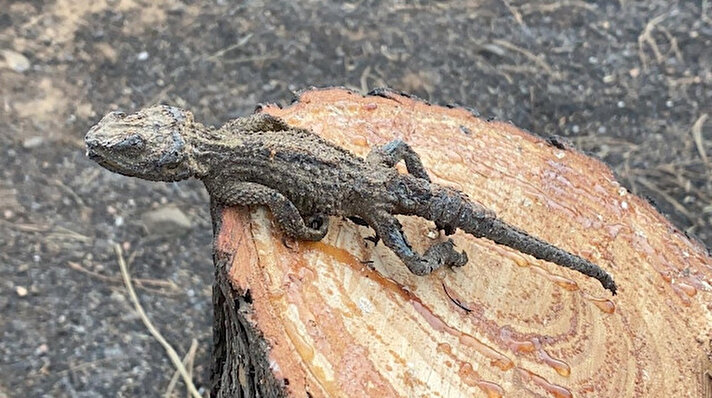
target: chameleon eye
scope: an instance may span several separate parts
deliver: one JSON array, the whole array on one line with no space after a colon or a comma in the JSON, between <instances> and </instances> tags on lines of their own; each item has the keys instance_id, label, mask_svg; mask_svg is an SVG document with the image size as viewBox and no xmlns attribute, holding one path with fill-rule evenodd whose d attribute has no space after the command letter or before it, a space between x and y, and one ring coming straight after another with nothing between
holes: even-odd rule
<instances>
[{"instance_id":1,"label":"chameleon eye","mask_svg":"<svg viewBox=\"0 0 712 398\"><path fill-rule=\"evenodd\" d=\"M145 141L139 134L133 134L128 137L118 142L114 147L119 150L130 149L142 149L145 145Z\"/></svg>"},{"instance_id":2,"label":"chameleon eye","mask_svg":"<svg viewBox=\"0 0 712 398\"><path fill-rule=\"evenodd\" d=\"M167 163L161 166L162 170L170 172L172 172L178 169L180 169L179 168L181 164L180 162L173 162L171 163Z\"/></svg>"}]
</instances>

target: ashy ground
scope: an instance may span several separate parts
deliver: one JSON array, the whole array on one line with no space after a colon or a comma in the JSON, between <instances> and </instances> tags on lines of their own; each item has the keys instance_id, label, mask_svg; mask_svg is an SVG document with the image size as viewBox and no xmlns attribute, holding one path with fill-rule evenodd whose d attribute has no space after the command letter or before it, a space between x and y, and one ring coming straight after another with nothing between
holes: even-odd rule
<instances>
[{"instance_id":1,"label":"ashy ground","mask_svg":"<svg viewBox=\"0 0 712 398\"><path fill-rule=\"evenodd\" d=\"M207 390L211 326L211 231L206 193L198 183L154 184L109 173L85 158L82 139L87 129L108 111L164 102L190 108L202 120L213 125L252 111L258 102L290 103L293 91L313 86L340 85L363 91L386 85L438 103L457 103L478 109L483 116L504 119L543 136L558 135L607 162L629 189L650 199L682 229L712 245L712 144L712 4L708 1L675 1L486 0L466 2L376 2L210 1L196 2L124 0L83 1L0 1L0 336L0 396L155 396L164 393L174 370L163 350L140 322L122 285L113 244L122 245L133 277L142 280L138 294L150 317L182 356L195 339L198 348L193 367L197 385Z\"/></svg>"}]
</instances>

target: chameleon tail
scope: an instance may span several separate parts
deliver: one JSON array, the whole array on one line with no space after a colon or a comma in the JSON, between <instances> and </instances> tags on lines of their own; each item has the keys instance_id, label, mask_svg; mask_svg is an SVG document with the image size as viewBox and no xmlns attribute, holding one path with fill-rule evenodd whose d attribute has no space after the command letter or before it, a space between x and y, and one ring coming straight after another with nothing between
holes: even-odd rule
<instances>
[{"instance_id":1,"label":"chameleon tail","mask_svg":"<svg viewBox=\"0 0 712 398\"><path fill-rule=\"evenodd\" d=\"M501 220L497 219L494 213L470 201L467 196L457 191L446 188L436 187L432 192L432 196L425 210L426 217L434 221L438 227L448 232L458 228L476 237L490 239L496 243L510 247L518 251L577 271L583 274L596 279L607 289L615 295L617 290L616 285L611 276L598 266L580 257L530 235L524 231Z\"/></svg>"},{"instance_id":2,"label":"chameleon tail","mask_svg":"<svg viewBox=\"0 0 712 398\"><path fill-rule=\"evenodd\" d=\"M496 243L510 247L520 252L575 270L583 274L596 279L601 283L603 287L609 290L615 295L617 290L616 285L611 276L598 266L578 256L543 241L527 233L496 218L486 218L474 222L469 227L463 226L463 230L475 236L488 238Z\"/></svg>"}]
</instances>

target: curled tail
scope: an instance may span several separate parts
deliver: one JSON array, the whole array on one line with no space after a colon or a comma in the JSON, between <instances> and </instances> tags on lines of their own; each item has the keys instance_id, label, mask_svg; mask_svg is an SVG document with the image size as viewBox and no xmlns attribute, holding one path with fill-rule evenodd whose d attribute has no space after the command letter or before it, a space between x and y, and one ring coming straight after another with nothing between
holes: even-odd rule
<instances>
[{"instance_id":1,"label":"curled tail","mask_svg":"<svg viewBox=\"0 0 712 398\"><path fill-rule=\"evenodd\" d=\"M583 274L596 279L607 289L615 295L617 290L616 285L611 276L598 266L584 259L537 238L516 227L497 219L494 213L471 201L463 193L450 189L431 185L430 198L425 203L421 202L414 213L435 222L438 228L450 233L458 228L476 237L489 239L498 244L504 245L539 259L545 260L577 271Z\"/></svg>"}]
</instances>

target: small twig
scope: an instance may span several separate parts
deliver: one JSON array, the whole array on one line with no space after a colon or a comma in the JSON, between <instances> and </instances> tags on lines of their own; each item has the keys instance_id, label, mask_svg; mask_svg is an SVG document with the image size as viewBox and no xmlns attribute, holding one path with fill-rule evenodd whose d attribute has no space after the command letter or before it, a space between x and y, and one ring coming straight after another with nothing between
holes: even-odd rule
<instances>
[{"instance_id":1,"label":"small twig","mask_svg":"<svg viewBox=\"0 0 712 398\"><path fill-rule=\"evenodd\" d=\"M50 231L51 227L47 225L27 224L15 223L3 220L0 219L0 225L3 225L15 230L22 232L35 233L40 233Z\"/></svg>"},{"instance_id":2,"label":"small twig","mask_svg":"<svg viewBox=\"0 0 712 398\"><path fill-rule=\"evenodd\" d=\"M458 307L462 309L468 313L472 312L472 309L468 308L457 299L452 296L451 295L448 290L446 286L442 281L441 283L445 293L450 300Z\"/></svg>"},{"instance_id":3,"label":"small twig","mask_svg":"<svg viewBox=\"0 0 712 398\"><path fill-rule=\"evenodd\" d=\"M539 56L523 48L516 45L505 40L500 39L496 39L492 41L495 44L513 51L518 52L523 55L527 58L531 60L541 68L548 74L558 79L558 74L554 72L546 61L543 56Z\"/></svg>"},{"instance_id":4,"label":"small twig","mask_svg":"<svg viewBox=\"0 0 712 398\"><path fill-rule=\"evenodd\" d=\"M678 211L684 215L688 218L690 222L695 223L696 217L688 211L686 207L681 204L673 197L671 195L660 189L653 183L647 179L640 176L637 180L640 184L649 189L659 194Z\"/></svg>"},{"instance_id":5,"label":"small twig","mask_svg":"<svg viewBox=\"0 0 712 398\"><path fill-rule=\"evenodd\" d=\"M195 354L197 350L197 340L193 339L191 345L191 349L193 350L192 354L187 356L187 361L186 365L185 365L188 371L188 373L192 381L193 375L193 374ZM190 392L190 390L187 385L186 388L186 396L189 396Z\"/></svg>"},{"instance_id":6,"label":"small twig","mask_svg":"<svg viewBox=\"0 0 712 398\"><path fill-rule=\"evenodd\" d=\"M251 56L237 58L231 59L226 59L222 60L222 64L232 64L252 62L258 61L262 61L279 58L279 54L275 53L269 53L267 54L263 54Z\"/></svg>"},{"instance_id":7,"label":"small twig","mask_svg":"<svg viewBox=\"0 0 712 398\"><path fill-rule=\"evenodd\" d=\"M385 73L381 70L379 66L375 66L374 69L375 69L375 73L374 72L371 77L375 82L375 87L387 87L389 86L384 77ZM426 87L426 90L430 96L430 90L429 92ZM373 76L373 74L375 74L375 76Z\"/></svg>"},{"instance_id":8,"label":"small twig","mask_svg":"<svg viewBox=\"0 0 712 398\"><path fill-rule=\"evenodd\" d=\"M541 70L534 65L529 64L525 65L521 65L500 64L498 67L499 71L503 73L505 72L534 75L535 76L541 74Z\"/></svg>"},{"instance_id":9,"label":"small twig","mask_svg":"<svg viewBox=\"0 0 712 398\"><path fill-rule=\"evenodd\" d=\"M589 11L595 11L597 8L595 4L589 4L582 1L555 1L557 2L545 4L529 3L521 5L521 11L526 14L529 14L535 12L545 13L548 12L552 12L565 7L578 8L582 8Z\"/></svg>"},{"instance_id":10,"label":"small twig","mask_svg":"<svg viewBox=\"0 0 712 398\"><path fill-rule=\"evenodd\" d=\"M661 26L659 28L661 32L665 35L668 40L670 44L670 50L667 52L673 52L678 61L683 62L682 54L677 43L677 39L671 34L667 28Z\"/></svg>"},{"instance_id":11,"label":"small twig","mask_svg":"<svg viewBox=\"0 0 712 398\"><path fill-rule=\"evenodd\" d=\"M51 239L59 239L66 238L79 241L88 242L92 240L91 238L87 236L71 230L67 228L60 226L55 226L53 231L50 232L47 236Z\"/></svg>"},{"instance_id":12,"label":"small twig","mask_svg":"<svg viewBox=\"0 0 712 398\"><path fill-rule=\"evenodd\" d=\"M523 20L521 13L515 8L511 6L511 5L508 0L502 0L505 6L513 16L515 20L521 26L525 26Z\"/></svg>"},{"instance_id":13,"label":"small twig","mask_svg":"<svg viewBox=\"0 0 712 398\"><path fill-rule=\"evenodd\" d=\"M49 374L50 377L61 377L67 374L95 366L107 362L116 361L119 357L109 357L91 361L81 363L77 365L71 365L67 368L59 371L54 372ZM44 373L36 372L38 373L31 373L25 376L26 379L33 379L39 377L47 377L48 375Z\"/></svg>"},{"instance_id":14,"label":"small twig","mask_svg":"<svg viewBox=\"0 0 712 398\"><path fill-rule=\"evenodd\" d=\"M226 53L230 51L240 47L247 43L253 35L251 32L240 39L238 42L218 51L209 56L204 59L207 61L211 61L216 59L222 56ZM192 61L194 62L199 57L198 57Z\"/></svg>"},{"instance_id":15,"label":"small twig","mask_svg":"<svg viewBox=\"0 0 712 398\"><path fill-rule=\"evenodd\" d=\"M76 192L71 188L58 179L54 178L52 179L45 180L57 187L66 194L71 197L74 202L81 208L87 208L86 204Z\"/></svg>"},{"instance_id":16,"label":"small twig","mask_svg":"<svg viewBox=\"0 0 712 398\"><path fill-rule=\"evenodd\" d=\"M368 78L370 74L371 68L370 66L366 66L363 71L360 78L360 83L361 87L360 88L362 93L364 94L368 92L369 91L368 86Z\"/></svg>"},{"instance_id":17,"label":"small twig","mask_svg":"<svg viewBox=\"0 0 712 398\"><path fill-rule=\"evenodd\" d=\"M712 202L707 193L690 183L689 179L685 178L685 173L691 173L695 175L700 174L685 170L681 164L676 165L670 164L664 164L652 169L647 168L643 169L638 168L630 170L630 176L651 177L658 181L666 180L686 191L693 193L706 202ZM639 192L636 188L632 186L633 192ZM634 181L634 178L629 178L630 181Z\"/></svg>"},{"instance_id":18,"label":"small twig","mask_svg":"<svg viewBox=\"0 0 712 398\"><path fill-rule=\"evenodd\" d=\"M198 344L197 340L193 337L191 345L188 351L182 361L183 365L189 368L194 358L197 351ZM178 380L180 374L177 369L173 375L168 385L164 394L164 398L172 398L174 390Z\"/></svg>"},{"instance_id":19,"label":"small twig","mask_svg":"<svg viewBox=\"0 0 712 398\"><path fill-rule=\"evenodd\" d=\"M696 120L691 128L691 133L698 151L705 165L709 171L710 166L706 152L703 144L702 129L705 122L708 118L708 114L703 114Z\"/></svg>"},{"instance_id":20,"label":"small twig","mask_svg":"<svg viewBox=\"0 0 712 398\"><path fill-rule=\"evenodd\" d=\"M41 13L39 14L34 16L28 20L28 21L21 25L19 31L24 31L28 30L36 25L41 19L45 18L49 14L45 13Z\"/></svg>"},{"instance_id":21,"label":"small twig","mask_svg":"<svg viewBox=\"0 0 712 398\"><path fill-rule=\"evenodd\" d=\"M635 182L635 178L631 177L633 172L630 166L630 156L627 156L623 164L623 168L625 172L625 176L629 183L632 192L638 192L637 184Z\"/></svg>"},{"instance_id":22,"label":"small twig","mask_svg":"<svg viewBox=\"0 0 712 398\"><path fill-rule=\"evenodd\" d=\"M146 288L146 285L156 286L160 289L168 289L176 292L180 290L178 286L171 281L154 279L147 279L135 278L133 280L138 287L155 292L162 292L159 290ZM121 276L109 276L90 270L75 262L70 261L66 263L71 269L88 274L93 277L106 282L117 283L123 282Z\"/></svg>"},{"instance_id":23,"label":"small twig","mask_svg":"<svg viewBox=\"0 0 712 398\"><path fill-rule=\"evenodd\" d=\"M663 59L663 56L655 40L652 36L652 33L656 25L662 21L665 17L665 13L655 17L648 22L638 38L638 51L640 59L644 69L647 70L648 66L648 59L645 53L644 46L646 42L651 48L658 63L662 63Z\"/></svg>"},{"instance_id":24,"label":"small twig","mask_svg":"<svg viewBox=\"0 0 712 398\"><path fill-rule=\"evenodd\" d=\"M691 77L672 78L668 78L667 81L671 87L676 87L683 86L683 88L687 88L684 86L688 86L694 84L699 84L702 82L702 78L699 76L689 76Z\"/></svg>"},{"instance_id":25,"label":"small twig","mask_svg":"<svg viewBox=\"0 0 712 398\"><path fill-rule=\"evenodd\" d=\"M145 102L148 104L158 104L161 102L166 100L166 94L175 87L174 86L173 84L169 84L165 86L156 94L149 100Z\"/></svg>"},{"instance_id":26,"label":"small twig","mask_svg":"<svg viewBox=\"0 0 712 398\"><path fill-rule=\"evenodd\" d=\"M15 223L3 220L0 220L0 225L6 226L17 231L28 233L47 233L46 238L59 240L68 239L86 242L91 241L91 238L61 226L55 226L31 224L27 224Z\"/></svg>"},{"instance_id":27,"label":"small twig","mask_svg":"<svg viewBox=\"0 0 712 398\"><path fill-rule=\"evenodd\" d=\"M122 250L120 244L114 244L114 248L121 271L124 282L130 297L142 321L153 337L162 345L173 364L181 375L193 398L202 398L201 394L198 392L180 358L176 352L155 327L152 323L143 309L133 287L123 256Z\"/></svg>"}]
</instances>

